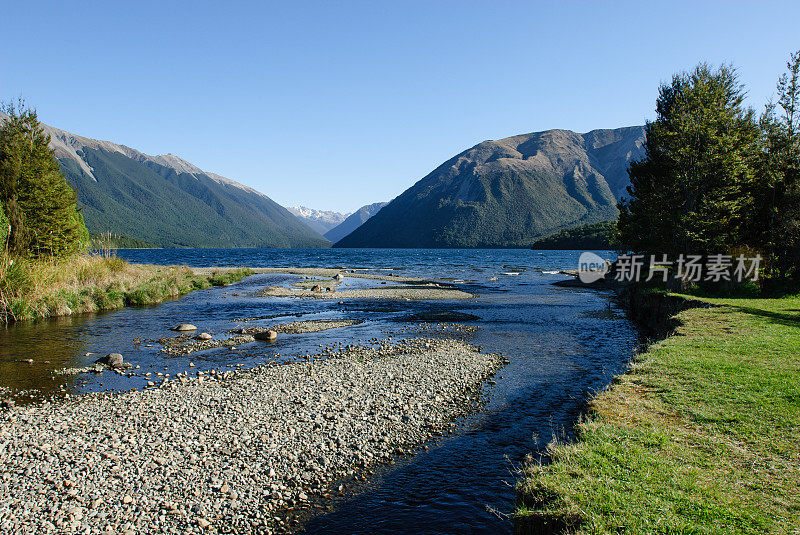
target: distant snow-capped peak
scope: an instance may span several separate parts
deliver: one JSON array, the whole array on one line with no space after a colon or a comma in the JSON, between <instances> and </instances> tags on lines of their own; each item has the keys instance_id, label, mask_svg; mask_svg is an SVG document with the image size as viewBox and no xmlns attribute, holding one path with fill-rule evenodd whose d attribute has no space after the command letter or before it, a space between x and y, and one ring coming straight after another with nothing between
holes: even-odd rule
<instances>
[{"instance_id":1,"label":"distant snow-capped peak","mask_svg":"<svg viewBox=\"0 0 800 535\"><path fill-rule=\"evenodd\" d=\"M318 210L302 206L286 207L292 214L303 219L336 225L340 223L350 215L350 213L344 214L333 211Z\"/></svg>"}]
</instances>

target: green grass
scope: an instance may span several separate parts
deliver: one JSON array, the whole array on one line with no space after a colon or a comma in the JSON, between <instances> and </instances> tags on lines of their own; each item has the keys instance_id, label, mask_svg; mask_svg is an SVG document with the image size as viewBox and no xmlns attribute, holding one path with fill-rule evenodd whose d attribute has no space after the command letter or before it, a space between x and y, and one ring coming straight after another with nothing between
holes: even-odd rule
<instances>
[{"instance_id":1,"label":"green grass","mask_svg":"<svg viewBox=\"0 0 800 535\"><path fill-rule=\"evenodd\" d=\"M253 274L253 271L247 268L241 268L228 271L213 272L211 275L206 276L209 283L213 286L225 286L238 281L245 277ZM196 277L202 280L203 276L198 276Z\"/></svg>"},{"instance_id":2,"label":"green grass","mask_svg":"<svg viewBox=\"0 0 800 535\"><path fill-rule=\"evenodd\" d=\"M546 526L578 533L800 533L800 297L775 299L703 299L721 307L687 310L677 316L682 322L675 335L651 346L609 389L592 399L588 416L578 425L576 442L550 445L551 464L527 463L517 489L521 501L515 516L520 526Z\"/></svg>"}]
</instances>

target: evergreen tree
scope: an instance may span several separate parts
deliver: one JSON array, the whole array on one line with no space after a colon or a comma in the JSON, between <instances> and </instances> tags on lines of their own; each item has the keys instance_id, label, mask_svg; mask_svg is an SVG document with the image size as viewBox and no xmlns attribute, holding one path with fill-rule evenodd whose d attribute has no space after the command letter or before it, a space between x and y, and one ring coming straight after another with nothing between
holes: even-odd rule
<instances>
[{"instance_id":1,"label":"evergreen tree","mask_svg":"<svg viewBox=\"0 0 800 535\"><path fill-rule=\"evenodd\" d=\"M758 179L751 189L753 229L753 241L761 244L768 261L767 265L773 275L781 279L791 277L800 278L800 51L792 54L787 64L787 72L780 77L777 85L778 95L778 105L769 104L760 120L761 132L760 146L761 150L758 171Z\"/></svg>"},{"instance_id":2,"label":"evergreen tree","mask_svg":"<svg viewBox=\"0 0 800 535\"><path fill-rule=\"evenodd\" d=\"M85 245L88 235L82 217L76 204L76 194L61 173L59 164L49 146L50 136L45 133L37 118L36 112L20 103L17 107L11 105L4 107L8 117L0 127L0 200L10 224L9 249L14 255L47 256L64 256L75 252Z\"/></svg>"},{"instance_id":3,"label":"evergreen tree","mask_svg":"<svg viewBox=\"0 0 800 535\"><path fill-rule=\"evenodd\" d=\"M623 248L636 252L678 254L704 254L723 253L744 242L743 227L747 225L743 192L752 180L754 163L757 153L758 128L752 111L742 108L744 93L733 67L723 66L714 72L707 64L701 64L691 72L674 75L671 84L661 86L656 105L657 119L646 124L645 156L642 160L632 163L629 170L631 185L628 189L629 196L619 203L618 241Z\"/></svg>"}]
</instances>

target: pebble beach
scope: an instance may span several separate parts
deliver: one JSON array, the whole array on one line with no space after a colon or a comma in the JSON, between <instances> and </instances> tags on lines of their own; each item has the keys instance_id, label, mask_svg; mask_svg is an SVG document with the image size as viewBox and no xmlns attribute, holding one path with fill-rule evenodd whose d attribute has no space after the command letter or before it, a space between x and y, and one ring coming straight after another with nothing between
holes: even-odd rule
<instances>
[{"instance_id":1,"label":"pebble beach","mask_svg":"<svg viewBox=\"0 0 800 535\"><path fill-rule=\"evenodd\" d=\"M310 354L302 362L180 377L143 390L88 394L66 402L47 402L0 412L0 533L276 533L293 531L286 515L347 490L341 482L410 452L435 435L446 432L456 418L480 407L486 382L505 363L501 356L484 354L463 341L418 339L325 351L322 359Z\"/></svg>"}]
</instances>

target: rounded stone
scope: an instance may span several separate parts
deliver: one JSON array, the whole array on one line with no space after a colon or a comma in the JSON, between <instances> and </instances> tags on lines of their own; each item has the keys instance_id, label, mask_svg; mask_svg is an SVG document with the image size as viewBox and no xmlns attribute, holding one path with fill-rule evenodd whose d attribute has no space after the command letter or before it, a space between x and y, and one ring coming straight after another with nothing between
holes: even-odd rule
<instances>
[{"instance_id":1,"label":"rounded stone","mask_svg":"<svg viewBox=\"0 0 800 535\"><path fill-rule=\"evenodd\" d=\"M94 364L100 364L105 365L111 368L119 368L123 367L123 356L118 353L111 353L107 355L96 360Z\"/></svg>"},{"instance_id":2,"label":"rounded stone","mask_svg":"<svg viewBox=\"0 0 800 535\"><path fill-rule=\"evenodd\" d=\"M171 328L171 330L176 331L190 331L197 330L197 327L194 325L186 323L184 323Z\"/></svg>"},{"instance_id":3,"label":"rounded stone","mask_svg":"<svg viewBox=\"0 0 800 535\"><path fill-rule=\"evenodd\" d=\"M274 341L277 337L277 332L273 330L269 330L253 334L255 338L259 340Z\"/></svg>"}]
</instances>

